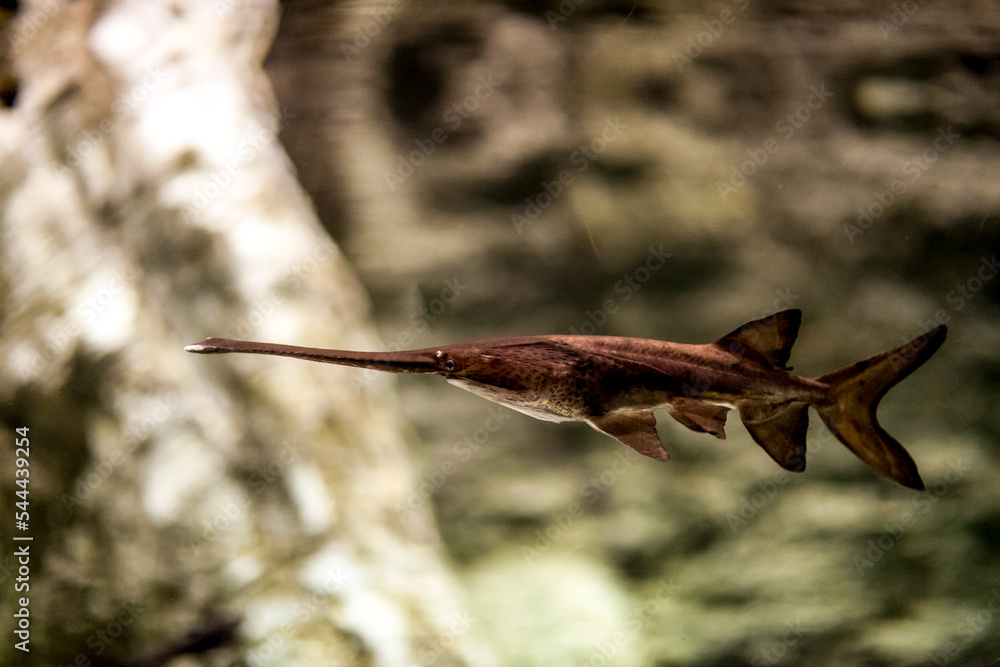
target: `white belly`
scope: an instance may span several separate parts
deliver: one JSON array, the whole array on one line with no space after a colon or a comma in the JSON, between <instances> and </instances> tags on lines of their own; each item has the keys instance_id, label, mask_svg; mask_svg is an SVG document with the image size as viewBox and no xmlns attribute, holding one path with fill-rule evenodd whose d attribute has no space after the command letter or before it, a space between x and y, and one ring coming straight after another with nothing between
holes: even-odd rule
<instances>
[{"instance_id":1,"label":"white belly","mask_svg":"<svg viewBox=\"0 0 1000 667\"><path fill-rule=\"evenodd\" d=\"M488 385L448 378L447 382L489 400L506 406L540 420L555 422L573 421L573 418L553 412L546 408L543 402L519 392L501 389Z\"/></svg>"}]
</instances>

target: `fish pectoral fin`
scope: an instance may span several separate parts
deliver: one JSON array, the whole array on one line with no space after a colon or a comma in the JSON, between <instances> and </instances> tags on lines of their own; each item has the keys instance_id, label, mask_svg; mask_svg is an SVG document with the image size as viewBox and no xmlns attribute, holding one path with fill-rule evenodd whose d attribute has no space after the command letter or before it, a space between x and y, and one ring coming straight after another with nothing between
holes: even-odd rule
<instances>
[{"instance_id":1,"label":"fish pectoral fin","mask_svg":"<svg viewBox=\"0 0 1000 667\"><path fill-rule=\"evenodd\" d=\"M663 446L655 428L656 421L652 410L621 411L611 412L604 415L593 417L586 421L595 429L611 436L645 456L661 461L669 461L669 455Z\"/></svg>"},{"instance_id":2,"label":"fish pectoral fin","mask_svg":"<svg viewBox=\"0 0 1000 667\"><path fill-rule=\"evenodd\" d=\"M774 461L787 470L794 472L801 472L805 469L806 437L808 426L808 403L773 404L760 401L743 401L738 406L741 418L755 442L763 448Z\"/></svg>"},{"instance_id":3,"label":"fish pectoral fin","mask_svg":"<svg viewBox=\"0 0 1000 667\"><path fill-rule=\"evenodd\" d=\"M669 414L677 421L693 431L708 433L720 439L726 439L725 426L728 412L730 408L693 399L680 397L669 402Z\"/></svg>"},{"instance_id":4,"label":"fish pectoral fin","mask_svg":"<svg viewBox=\"0 0 1000 667\"><path fill-rule=\"evenodd\" d=\"M731 353L741 356L764 360L775 369L791 370L787 363L801 323L801 311L797 309L788 309L759 320L749 322L715 342L716 345Z\"/></svg>"}]
</instances>

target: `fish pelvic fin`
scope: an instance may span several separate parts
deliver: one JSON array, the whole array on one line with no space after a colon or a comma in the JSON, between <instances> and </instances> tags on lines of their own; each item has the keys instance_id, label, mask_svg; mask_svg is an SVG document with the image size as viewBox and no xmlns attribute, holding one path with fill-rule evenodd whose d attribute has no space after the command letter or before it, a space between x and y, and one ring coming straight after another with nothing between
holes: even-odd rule
<instances>
[{"instance_id":1,"label":"fish pelvic fin","mask_svg":"<svg viewBox=\"0 0 1000 667\"><path fill-rule=\"evenodd\" d=\"M716 345L733 354L755 358L765 361L774 369L791 370L787 365L791 350L797 336L801 322L802 312L798 309L789 309L771 315L765 318L749 322L716 341Z\"/></svg>"},{"instance_id":2,"label":"fish pelvic fin","mask_svg":"<svg viewBox=\"0 0 1000 667\"><path fill-rule=\"evenodd\" d=\"M822 405L815 406L826 425L841 442L864 462L880 473L904 486L918 490L925 489L916 465L904 447L885 431L877 421L876 410L880 400L890 388L904 379L926 361L940 348L946 338L947 328L942 325L898 348L875 356L833 373L815 379L830 386L828 400Z\"/></svg>"},{"instance_id":3,"label":"fish pelvic fin","mask_svg":"<svg viewBox=\"0 0 1000 667\"><path fill-rule=\"evenodd\" d=\"M801 402L778 404L755 401L742 401L737 404L742 421L756 443L762 447L773 460L785 469L794 472L803 472L806 465L806 435L808 427L808 404Z\"/></svg>"},{"instance_id":4,"label":"fish pelvic fin","mask_svg":"<svg viewBox=\"0 0 1000 667\"><path fill-rule=\"evenodd\" d=\"M721 406L690 398L682 397L676 397L669 402L669 414L679 423L696 432L708 433L720 439L726 439L725 425L729 407Z\"/></svg>"},{"instance_id":5,"label":"fish pelvic fin","mask_svg":"<svg viewBox=\"0 0 1000 667\"><path fill-rule=\"evenodd\" d=\"M622 410L610 412L603 415L592 417L587 421L594 429L611 436L645 456L661 461L669 461L669 456L658 435L655 427L656 421L652 409L642 410Z\"/></svg>"}]
</instances>

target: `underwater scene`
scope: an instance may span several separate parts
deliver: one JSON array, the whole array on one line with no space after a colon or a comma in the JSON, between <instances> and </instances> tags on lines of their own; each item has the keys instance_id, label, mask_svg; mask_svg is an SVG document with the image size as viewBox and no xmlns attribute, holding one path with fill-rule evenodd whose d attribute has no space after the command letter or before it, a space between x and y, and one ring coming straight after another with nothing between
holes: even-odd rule
<instances>
[{"instance_id":1,"label":"underwater scene","mask_svg":"<svg viewBox=\"0 0 1000 667\"><path fill-rule=\"evenodd\" d=\"M480 2L14 2L5 8L0 120L0 492L4 497L0 663L14 665L205 665L758 667L783 665L921 667L994 666L1000 659L1000 12L992 2L694 2L590 0ZM226 354L210 338L371 353L367 361ZM680 344L584 342L566 336L623 337Z\"/></svg>"}]
</instances>

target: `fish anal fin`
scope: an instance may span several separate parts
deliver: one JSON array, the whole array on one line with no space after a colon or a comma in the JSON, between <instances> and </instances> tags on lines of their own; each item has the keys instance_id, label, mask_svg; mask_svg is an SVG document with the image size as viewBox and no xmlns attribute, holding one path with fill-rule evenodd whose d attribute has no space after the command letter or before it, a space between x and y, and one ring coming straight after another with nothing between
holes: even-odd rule
<instances>
[{"instance_id":1,"label":"fish anal fin","mask_svg":"<svg viewBox=\"0 0 1000 667\"><path fill-rule=\"evenodd\" d=\"M766 318L749 322L716 341L716 345L733 354L763 359L775 369L791 370L787 363L801 323L801 310L791 309L776 313Z\"/></svg>"},{"instance_id":2,"label":"fish anal fin","mask_svg":"<svg viewBox=\"0 0 1000 667\"><path fill-rule=\"evenodd\" d=\"M745 401L738 405L742 420L755 442L763 448L774 461L787 470L794 472L801 472L805 469L806 437L808 426L808 404L802 403L775 404L756 401Z\"/></svg>"},{"instance_id":3,"label":"fish anal fin","mask_svg":"<svg viewBox=\"0 0 1000 667\"><path fill-rule=\"evenodd\" d=\"M726 439L725 425L728 412L730 408L680 396L670 401L669 406L669 414L677 421L693 431L709 433L720 439Z\"/></svg>"},{"instance_id":4,"label":"fish anal fin","mask_svg":"<svg viewBox=\"0 0 1000 667\"><path fill-rule=\"evenodd\" d=\"M669 461L669 455L663 446L655 427L656 421L652 410L617 411L611 412L601 416L591 417L587 422L595 429L611 436L645 456L661 461Z\"/></svg>"}]
</instances>

